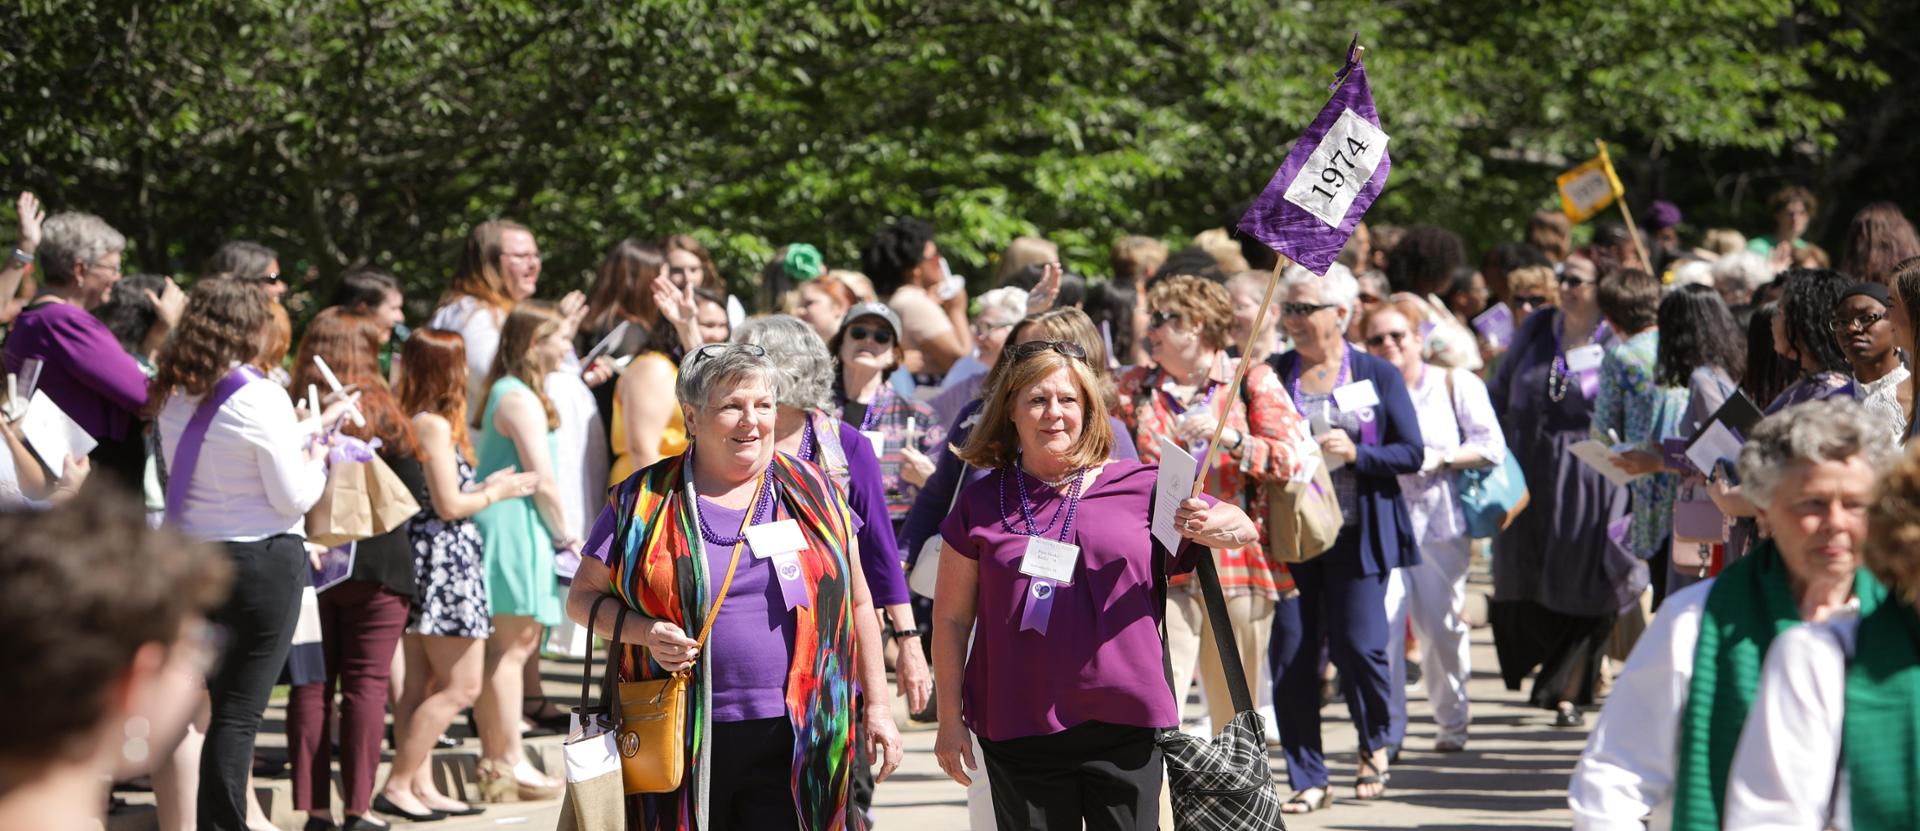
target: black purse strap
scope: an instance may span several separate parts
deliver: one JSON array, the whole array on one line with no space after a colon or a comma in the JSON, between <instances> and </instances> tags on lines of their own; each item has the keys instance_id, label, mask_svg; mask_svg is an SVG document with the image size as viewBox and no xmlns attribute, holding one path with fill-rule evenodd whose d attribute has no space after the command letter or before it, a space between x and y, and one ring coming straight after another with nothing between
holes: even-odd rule
<instances>
[{"instance_id":1,"label":"black purse strap","mask_svg":"<svg viewBox=\"0 0 1920 831\"><path fill-rule=\"evenodd\" d=\"M580 703L574 711L581 715L610 712L610 699L606 696L604 682L601 697L597 705L592 703L591 695L594 657L591 641L593 634L592 630L598 618L598 612L604 602L611 600L619 602L615 595L604 594L594 600L586 623L589 633L589 647L586 651L580 695ZM615 652L618 648L619 623L617 615L614 636L608 640L608 653L605 665L610 672L615 663Z\"/></svg>"},{"instance_id":2,"label":"black purse strap","mask_svg":"<svg viewBox=\"0 0 1920 831\"><path fill-rule=\"evenodd\" d=\"M1200 558L1196 570L1200 579L1207 615L1231 698L1236 713L1246 712L1254 709L1251 691L1240 658L1225 597L1220 584L1212 550L1208 548ZM1225 725L1213 725L1217 731Z\"/></svg>"}]
</instances>

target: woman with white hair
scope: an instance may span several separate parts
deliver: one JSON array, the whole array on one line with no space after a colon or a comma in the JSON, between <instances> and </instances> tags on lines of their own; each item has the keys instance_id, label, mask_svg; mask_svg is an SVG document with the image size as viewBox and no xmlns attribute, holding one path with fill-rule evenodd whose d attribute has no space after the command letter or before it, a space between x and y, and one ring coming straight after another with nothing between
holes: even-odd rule
<instances>
[{"instance_id":1,"label":"woman with white hair","mask_svg":"<svg viewBox=\"0 0 1920 831\"><path fill-rule=\"evenodd\" d=\"M1711 269L1713 284L1730 308L1751 304L1753 292L1773 278L1774 270L1769 264L1765 256L1747 251L1739 251L1721 257L1713 262Z\"/></svg>"},{"instance_id":2,"label":"woman with white hair","mask_svg":"<svg viewBox=\"0 0 1920 831\"><path fill-rule=\"evenodd\" d=\"M1283 274L1282 324L1294 348L1268 362L1286 385L1296 410L1308 421L1338 498L1345 522L1332 548L1317 558L1290 566L1299 596L1283 600L1276 609L1270 659L1275 680L1275 706L1294 795L1282 810L1301 814L1330 806L1331 798L1320 738L1318 646L1326 637L1359 738L1357 798L1379 798L1386 787L1391 713L1386 595L1392 571L1421 561L1397 476L1421 471L1425 456L1419 421L1403 377L1393 364L1352 347L1343 336L1356 313L1359 286L1349 270L1336 264L1321 278L1296 265Z\"/></svg>"},{"instance_id":3,"label":"woman with white hair","mask_svg":"<svg viewBox=\"0 0 1920 831\"><path fill-rule=\"evenodd\" d=\"M1617 613L1646 583L1646 566L1610 540L1609 530L1627 511L1626 491L1571 455L1569 447L1588 438L1601 385L1601 364L1606 351L1620 342L1600 313L1594 262L1578 255L1569 257L1559 278L1560 303L1527 318L1489 387L1494 408L1506 430L1506 442L1522 470L1533 500L1494 541L1494 593L1489 611L1503 677L1509 690L1517 690L1532 668L1540 667L1529 702L1557 712L1558 726L1576 726L1583 720L1578 708L1592 704L1603 649Z\"/></svg>"}]
</instances>

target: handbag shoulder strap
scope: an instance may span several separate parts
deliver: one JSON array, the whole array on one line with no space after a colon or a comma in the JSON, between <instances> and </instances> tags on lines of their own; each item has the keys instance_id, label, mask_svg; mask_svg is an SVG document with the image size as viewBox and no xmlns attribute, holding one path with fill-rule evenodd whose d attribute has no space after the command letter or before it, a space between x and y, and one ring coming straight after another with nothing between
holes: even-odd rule
<instances>
[{"instance_id":1,"label":"handbag shoulder strap","mask_svg":"<svg viewBox=\"0 0 1920 831\"><path fill-rule=\"evenodd\" d=\"M1207 614L1232 702L1236 713L1246 712L1254 709L1250 686L1240 661L1231 619L1213 558L1210 549L1199 557L1197 570ZM1224 725L1214 725L1216 731Z\"/></svg>"},{"instance_id":2,"label":"handbag shoulder strap","mask_svg":"<svg viewBox=\"0 0 1920 831\"><path fill-rule=\"evenodd\" d=\"M165 489L165 515L169 520L178 521L183 510L187 491L190 486L212 420L220 407L234 394L248 383L260 377L252 367L243 365L232 370L218 382L198 406L183 431L176 449L175 460L169 470L168 485Z\"/></svg>"},{"instance_id":3,"label":"handbag shoulder strap","mask_svg":"<svg viewBox=\"0 0 1920 831\"><path fill-rule=\"evenodd\" d=\"M704 654L705 646L736 574L741 552L746 544L744 534L741 539L735 543L726 575L720 588L706 617L700 633L696 638L696 648L700 654ZM752 505L757 503L763 492L767 489L773 487L773 473L770 469L763 473L760 486L756 491L754 499L749 505L747 521L752 519ZM689 508L697 513L698 507L697 502ZM697 500L699 496L690 494L690 497Z\"/></svg>"},{"instance_id":4,"label":"handbag shoulder strap","mask_svg":"<svg viewBox=\"0 0 1920 831\"><path fill-rule=\"evenodd\" d=\"M574 711L581 714L607 711L611 701L606 695L603 681L602 695L598 706L592 706L590 698L594 659L594 651L592 647L593 628L598 618L598 612L604 602L619 599L611 594L604 594L595 599L591 607L586 626L589 639L585 657L580 699L580 704ZM606 672L610 674L617 673L615 656L619 647L619 630L617 622L614 633L607 646L608 654L605 663Z\"/></svg>"},{"instance_id":5,"label":"handbag shoulder strap","mask_svg":"<svg viewBox=\"0 0 1920 831\"><path fill-rule=\"evenodd\" d=\"M1449 408L1454 418L1459 443L1465 445L1466 439L1455 387L1454 375L1455 369L1448 368L1443 370L1448 397Z\"/></svg>"}]
</instances>

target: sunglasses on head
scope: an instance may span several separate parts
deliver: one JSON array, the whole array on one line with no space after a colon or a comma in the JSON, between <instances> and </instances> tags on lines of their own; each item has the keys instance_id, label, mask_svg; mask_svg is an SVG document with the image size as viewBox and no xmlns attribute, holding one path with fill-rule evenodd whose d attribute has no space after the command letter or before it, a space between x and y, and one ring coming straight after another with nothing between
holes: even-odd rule
<instances>
[{"instance_id":1,"label":"sunglasses on head","mask_svg":"<svg viewBox=\"0 0 1920 831\"><path fill-rule=\"evenodd\" d=\"M1520 295L1513 298L1515 304L1519 306L1531 306L1536 307L1549 305L1551 301L1549 297L1542 295Z\"/></svg>"},{"instance_id":2,"label":"sunglasses on head","mask_svg":"<svg viewBox=\"0 0 1920 831\"><path fill-rule=\"evenodd\" d=\"M1149 329L1157 329L1170 322L1181 319L1177 312L1163 311L1152 312L1149 318Z\"/></svg>"},{"instance_id":3,"label":"sunglasses on head","mask_svg":"<svg viewBox=\"0 0 1920 831\"><path fill-rule=\"evenodd\" d=\"M1383 346L1390 340L1397 345L1402 344L1411 334L1406 331L1391 331L1366 337L1366 345L1376 348Z\"/></svg>"},{"instance_id":4,"label":"sunglasses on head","mask_svg":"<svg viewBox=\"0 0 1920 831\"><path fill-rule=\"evenodd\" d=\"M1335 304L1286 302L1282 304L1282 314L1286 316L1297 317L1312 315L1322 310L1336 308Z\"/></svg>"},{"instance_id":5,"label":"sunglasses on head","mask_svg":"<svg viewBox=\"0 0 1920 831\"><path fill-rule=\"evenodd\" d=\"M1016 360L1023 360L1050 350L1077 360L1085 361L1087 356L1085 350L1077 344L1068 341L1036 340L1023 342L1012 347L1012 351Z\"/></svg>"},{"instance_id":6,"label":"sunglasses on head","mask_svg":"<svg viewBox=\"0 0 1920 831\"><path fill-rule=\"evenodd\" d=\"M847 337L852 340L868 340L881 345L887 345L892 343L894 339L894 334L890 329L860 325L855 325L847 328Z\"/></svg>"},{"instance_id":7,"label":"sunglasses on head","mask_svg":"<svg viewBox=\"0 0 1920 831\"><path fill-rule=\"evenodd\" d=\"M696 365L709 358L720 356L734 350L756 357L765 357L767 353L764 348L756 344L730 343L715 343L700 347L695 352L689 366Z\"/></svg>"}]
</instances>

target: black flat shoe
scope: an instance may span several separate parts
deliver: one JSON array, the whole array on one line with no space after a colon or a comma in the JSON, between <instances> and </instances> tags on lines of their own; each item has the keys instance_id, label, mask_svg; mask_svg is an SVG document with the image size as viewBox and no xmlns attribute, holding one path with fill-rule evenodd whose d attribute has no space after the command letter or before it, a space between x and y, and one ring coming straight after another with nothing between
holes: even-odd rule
<instances>
[{"instance_id":1,"label":"black flat shoe","mask_svg":"<svg viewBox=\"0 0 1920 831\"><path fill-rule=\"evenodd\" d=\"M398 818L410 822L432 822L446 819L449 814L438 811L429 811L423 814L413 813L403 810L382 794L376 794L372 807L381 814Z\"/></svg>"},{"instance_id":2,"label":"black flat shoe","mask_svg":"<svg viewBox=\"0 0 1920 831\"><path fill-rule=\"evenodd\" d=\"M1558 727L1577 727L1583 725L1584 721L1583 715L1575 705L1564 705L1557 709L1554 721L1554 725Z\"/></svg>"},{"instance_id":3,"label":"black flat shoe","mask_svg":"<svg viewBox=\"0 0 1920 831\"><path fill-rule=\"evenodd\" d=\"M471 804L466 804L463 808L457 809L436 808L432 809L437 812L445 814L448 818L455 818L477 816L482 814L486 811L483 807Z\"/></svg>"},{"instance_id":4,"label":"black flat shoe","mask_svg":"<svg viewBox=\"0 0 1920 831\"><path fill-rule=\"evenodd\" d=\"M387 823L365 816L347 816L345 825L341 826L342 831L388 831L392 826Z\"/></svg>"},{"instance_id":5,"label":"black flat shoe","mask_svg":"<svg viewBox=\"0 0 1920 831\"><path fill-rule=\"evenodd\" d=\"M303 831L338 831L339 827L329 819L309 818L303 827Z\"/></svg>"}]
</instances>

